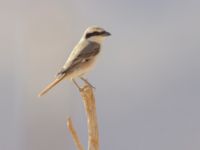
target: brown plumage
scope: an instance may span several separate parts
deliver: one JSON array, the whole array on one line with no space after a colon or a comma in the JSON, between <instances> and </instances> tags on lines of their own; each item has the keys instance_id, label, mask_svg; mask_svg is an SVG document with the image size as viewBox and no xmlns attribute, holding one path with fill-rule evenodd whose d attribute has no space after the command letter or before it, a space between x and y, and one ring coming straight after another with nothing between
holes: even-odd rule
<instances>
[{"instance_id":1,"label":"brown plumage","mask_svg":"<svg viewBox=\"0 0 200 150\"><path fill-rule=\"evenodd\" d=\"M57 78L43 89L38 95L40 97L44 95L46 93L56 85L62 80L65 78L65 75L63 75Z\"/></svg>"}]
</instances>

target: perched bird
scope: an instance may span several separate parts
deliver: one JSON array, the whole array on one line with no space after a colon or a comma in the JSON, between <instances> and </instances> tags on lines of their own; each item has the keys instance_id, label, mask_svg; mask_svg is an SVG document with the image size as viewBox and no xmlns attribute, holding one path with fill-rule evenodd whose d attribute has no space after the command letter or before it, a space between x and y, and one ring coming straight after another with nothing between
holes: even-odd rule
<instances>
[{"instance_id":1,"label":"perched bird","mask_svg":"<svg viewBox=\"0 0 200 150\"><path fill-rule=\"evenodd\" d=\"M75 78L79 78L84 81L88 83L91 87L92 85L82 76L84 75L91 70L91 69L94 65L96 61L96 59L100 52L101 48L101 44L105 38L106 37L111 35L111 34L102 28L94 26L95 27L91 27L87 28L82 37L78 43L74 48L68 58L66 62L62 68L58 73L54 81L52 82L45 88L39 93L39 96L42 96L57 84L64 79L72 80L76 86L80 89L78 85L75 80Z\"/></svg>"}]
</instances>

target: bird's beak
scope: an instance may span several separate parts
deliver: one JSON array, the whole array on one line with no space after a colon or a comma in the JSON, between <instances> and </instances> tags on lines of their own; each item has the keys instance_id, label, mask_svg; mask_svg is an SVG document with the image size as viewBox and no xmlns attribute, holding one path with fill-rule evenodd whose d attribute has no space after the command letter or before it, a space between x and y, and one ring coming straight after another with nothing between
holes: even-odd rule
<instances>
[{"instance_id":1,"label":"bird's beak","mask_svg":"<svg viewBox=\"0 0 200 150\"><path fill-rule=\"evenodd\" d=\"M106 36L111 36L111 33L110 33L106 31L105 31L103 35Z\"/></svg>"}]
</instances>

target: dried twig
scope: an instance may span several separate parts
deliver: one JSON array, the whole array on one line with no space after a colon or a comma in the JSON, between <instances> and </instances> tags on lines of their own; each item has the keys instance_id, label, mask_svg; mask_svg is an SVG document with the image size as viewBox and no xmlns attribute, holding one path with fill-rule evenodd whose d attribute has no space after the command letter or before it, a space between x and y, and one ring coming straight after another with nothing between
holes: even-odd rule
<instances>
[{"instance_id":1,"label":"dried twig","mask_svg":"<svg viewBox=\"0 0 200 150\"><path fill-rule=\"evenodd\" d=\"M86 113L87 117L88 135L88 150L99 150L99 136L97 120L96 111L95 99L92 88L88 85L87 84L82 88L80 89L80 93L82 97ZM81 145L76 133L70 120L67 121L71 124L71 128L70 129L68 125L68 127L76 145L79 150L83 150L83 149L82 145Z\"/></svg>"},{"instance_id":2,"label":"dried twig","mask_svg":"<svg viewBox=\"0 0 200 150\"><path fill-rule=\"evenodd\" d=\"M85 85L81 91L81 95L83 99L84 104L87 117L88 129L88 150L99 150L99 137L98 128L96 112L95 98L93 92L92 88L90 86L86 85L86 87Z\"/></svg>"},{"instance_id":3,"label":"dried twig","mask_svg":"<svg viewBox=\"0 0 200 150\"><path fill-rule=\"evenodd\" d=\"M75 130L73 126L73 124L71 118L68 118L67 122L67 126L71 134L75 144L76 145L78 150L84 150L84 149L81 143Z\"/></svg>"}]
</instances>

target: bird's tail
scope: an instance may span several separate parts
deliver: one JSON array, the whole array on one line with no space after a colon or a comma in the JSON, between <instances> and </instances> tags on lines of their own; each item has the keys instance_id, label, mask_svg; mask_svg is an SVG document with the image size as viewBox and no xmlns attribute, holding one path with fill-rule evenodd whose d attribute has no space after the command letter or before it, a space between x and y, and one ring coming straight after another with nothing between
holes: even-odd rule
<instances>
[{"instance_id":1,"label":"bird's tail","mask_svg":"<svg viewBox=\"0 0 200 150\"><path fill-rule=\"evenodd\" d=\"M58 77L52 82L43 89L38 95L40 97L44 95L46 93L56 85L66 76L60 76L62 77Z\"/></svg>"}]
</instances>

